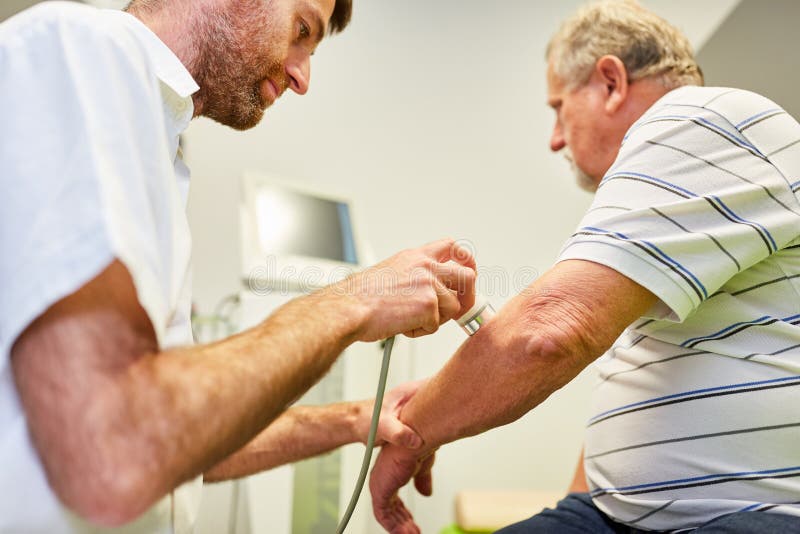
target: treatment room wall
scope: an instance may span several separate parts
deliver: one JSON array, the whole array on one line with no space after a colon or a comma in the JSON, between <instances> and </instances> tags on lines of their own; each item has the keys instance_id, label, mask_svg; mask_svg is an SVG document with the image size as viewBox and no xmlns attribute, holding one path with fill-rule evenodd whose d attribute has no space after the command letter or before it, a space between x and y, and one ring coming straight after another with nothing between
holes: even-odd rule
<instances>
[{"instance_id":1,"label":"treatment room wall","mask_svg":"<svg viewBox=\"0 0 800 534\"><path fill-rule=\"evenodd\" d=\"M238 207L241 175L244 169L275 173L294 179L305 186L336 190L353 199L361 232L377 258L445 236L469 239L474 245L480 267L495 278L505 273L510 283L547 270L590 202L590 196L578 190L561 155L554 155L547 149L554 114L545 106L544 47L560 21L579 5L578 1L376 0L355 0L353 23L344 33L323 42L313 59L311 89L305 97L288 94L269 110L261 125L246 133L235 132L201 118L186 133L185 152L193 174L189 212L194 238L195 300L201 310L210 311L221 298L239 289ZM413 499L411 506L425 533L433 533L452 521L453 495L460 489L532 489L565 490L578 454L592 376L588 370L523 421L441 449L434 472L434 497ZM643 2L685 31L697 48L736 5L736 0L652 0ZM445 326L437 335L401 344L392 369L393 381L435 373L464 337L455 327ZM496 288L488 297L497 307L513 296L511 291ZM369 365L361 390L371 391L376 377ZM358 507L368 507L368 495ZM378 532L373 524L365 531Z\"/></svg>"}]
</instances>

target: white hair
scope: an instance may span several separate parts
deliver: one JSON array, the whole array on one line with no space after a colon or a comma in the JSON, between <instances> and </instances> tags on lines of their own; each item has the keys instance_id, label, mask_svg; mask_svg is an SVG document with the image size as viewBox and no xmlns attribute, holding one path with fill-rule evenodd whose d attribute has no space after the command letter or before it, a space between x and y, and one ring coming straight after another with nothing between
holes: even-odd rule
<instances>
[{"instance_id":1,"label":"white hair","mask_svg":"<svg viewBox=\"0 0 800 534\"><path fill-rule=\"evenodd\" d=\"M586 5L564 22L547 46L546 57L556 75L570 88L580 87L588 81L598 59L606 55L617 56L625 65L630 81L651 77L669 89L687 85L703 85L703 75L695 60L692 48L686 37L668 22L642 7L634 0L605 0Z\"/></svg>"}]
</instances>

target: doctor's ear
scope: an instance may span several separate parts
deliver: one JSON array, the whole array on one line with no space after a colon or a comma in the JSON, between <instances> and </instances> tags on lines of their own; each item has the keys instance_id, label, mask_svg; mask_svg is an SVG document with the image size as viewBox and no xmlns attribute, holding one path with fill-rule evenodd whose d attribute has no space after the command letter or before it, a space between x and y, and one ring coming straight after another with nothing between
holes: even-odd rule
<instances>
[{"instance_id":1,"label":"doctor's ear","mask_svg":"<svg viewBox=\"0 0 800 534\"><path fill-rule=\"evenodd\" d=\"M607 113L612 114L616 112L622 105L627 97L629 86L627 71L624 64L618 57L611 55L605 55L597 60L594 74L605 87L605 109Z\"/></svg>"}]
</instances>

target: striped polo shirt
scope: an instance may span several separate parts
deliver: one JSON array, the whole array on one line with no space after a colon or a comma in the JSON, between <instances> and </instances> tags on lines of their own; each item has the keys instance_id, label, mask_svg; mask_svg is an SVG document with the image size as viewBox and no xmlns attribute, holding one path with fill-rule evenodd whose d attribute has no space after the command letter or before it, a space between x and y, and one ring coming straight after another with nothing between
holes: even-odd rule
<instances>
[{"instance_id":1,"label":"striped polo shirt","mask_svg":"<svg viewBox=\"0 0 800 534\"><path fill-rule=\"evenodd\" d=\"M675 531L695 528L718 516L741 511L800 515L800 201L800 125L780 107L762 96L744 90L687 86L671 91L654 104L629 130L613 165L600 184L592 205L558 259L583 259L609 266L652 291L661 301L632 325L596 363L599 375L586 437L585 468L594 503L615 520L643 529Z\"/></svg>"}]
</instances>

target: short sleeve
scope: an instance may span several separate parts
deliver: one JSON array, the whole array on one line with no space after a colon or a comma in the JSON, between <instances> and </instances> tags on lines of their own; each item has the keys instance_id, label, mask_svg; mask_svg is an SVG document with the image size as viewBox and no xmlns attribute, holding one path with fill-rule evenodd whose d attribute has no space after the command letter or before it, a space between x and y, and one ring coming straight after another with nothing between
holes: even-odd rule
<instances>
[{"instance_id":1,"label":"short sleeve","mask_svg":"<svg viewBox=\"0 0 800 534\"><path fill-rule=\"evenodd\" d=\"M614 269L652 291L662 302L648 314L654 318L682 321L737 273L749 268L782 248L800 235L800 207L788 181L770 162L767 157L724 117L700 106L681 103L675 95L669 94L664 98L673 101L653 108L633 126L626 136L617 159L601 183L592 205L562 250L558 260L582 259L603 264Z\"/></svg>"},{"instance_id":2,"label":"short sleeve","mask_svg":"<svg viewBox=\"0 0 800 534\"><path fill-rule=\"evenodd\" d=\"M161 340L169 311L169 264L172 253L162 236L171 234L174 222L168 203L174 182L157 79L149 68L143 51L129 35L79 19L84 11L71 16L38 16L5 24L0 35L0 191L0 281L0 340L9 347L26 326L52 304L83 286L117 257L125 264L133 278L140 301Z\"/></svg>"}]
</instances>

